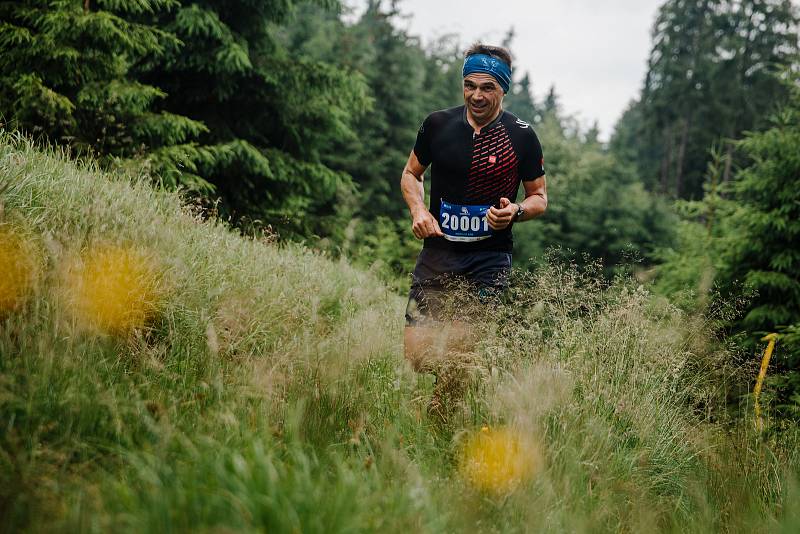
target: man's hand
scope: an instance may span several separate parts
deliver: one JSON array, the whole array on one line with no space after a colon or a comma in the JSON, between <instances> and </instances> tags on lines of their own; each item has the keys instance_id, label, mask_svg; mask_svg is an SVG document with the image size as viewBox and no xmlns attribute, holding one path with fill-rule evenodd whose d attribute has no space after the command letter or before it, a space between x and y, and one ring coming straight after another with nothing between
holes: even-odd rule
<instances>
[{"instance_id":1,"label":"man's hand","mask_svg":"<svg viewBox=\"0 0 800 534\"><path fill-rule=\"evenodd\" d=\"M441 230L438 222L427 209L420 209L413 215L412 229L414 236L418 239L423 239L429 237L436 236L440 237L444 235Z\"/></svg>"},{"instance_id":2,"label":"man's hand","mask_svg":"<svg viewBox=\"0 0 800 534\"><path fill-rule=\"evenodd\" d=\"M510 202L508 198L504 197L500 199L500 209L493 206L487 211L487 220L490 227L494 230L503 230L511 223L518 210L518 205Z\"/></svg>"},{"instance_id":3,"label":"man's hand","mask_svg":"<svg viewBox=\"0 0 800 534\"><path fill-rule=\"evenodd\" d=\"M423 184L423 178L426 167L420 163L414 151L412 149L401 177L401 190L412 217L412 230L415 237L419 239L435 236L444 236L437 221L427 208L424 201L425 196Z\"/></svg>"}]
</instances>

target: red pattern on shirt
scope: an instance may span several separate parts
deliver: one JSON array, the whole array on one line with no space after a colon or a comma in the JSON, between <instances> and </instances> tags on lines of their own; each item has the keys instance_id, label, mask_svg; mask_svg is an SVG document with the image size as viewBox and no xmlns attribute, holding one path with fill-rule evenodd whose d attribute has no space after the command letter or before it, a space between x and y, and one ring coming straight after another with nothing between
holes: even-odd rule
<instances>
[{"instance_id":1,"label":"red pattern on shirt","mask_svg":"<svg viewBox=\"0 0 800 534\"><path fill-rule=\"evenodd\" d=\"M468 177L466 191L466 202L470 204L495 204L501 197L514 198L518 185L518 159L513 149L510 137L504 125L500 123L476 136L473 145L471 166Z\"/></svg>"}]
</instances>

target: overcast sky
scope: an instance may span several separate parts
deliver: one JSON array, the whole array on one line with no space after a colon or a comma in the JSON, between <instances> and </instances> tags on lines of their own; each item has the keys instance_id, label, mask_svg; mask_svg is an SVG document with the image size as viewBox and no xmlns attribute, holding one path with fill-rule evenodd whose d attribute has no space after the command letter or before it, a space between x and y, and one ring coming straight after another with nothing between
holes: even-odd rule
<instances>
[{"instance_id":1,"label":"overcast sky","mask_svg":"<svg viewBox=\"0 0 800 534\"><path fill-rule=\"evenodd\" d=\"M576 115L588 127L596 118L601 128L601 138L607 139L627 103L638 94L643 79L650 46L650 30L659 6L664 0L428 0L401 0L400 9L410 17L403 22L411 34L420 36L424 43L444 34L457 33L463 46L479 39L487 43L498 44L512 26L516 34L512 51L515 56L515 74L529 71L537 98L541 98L551 85L555 85L565 112ZM360 15L366 2L362 0L346 0Z\"/></svg>"}]
</instances>

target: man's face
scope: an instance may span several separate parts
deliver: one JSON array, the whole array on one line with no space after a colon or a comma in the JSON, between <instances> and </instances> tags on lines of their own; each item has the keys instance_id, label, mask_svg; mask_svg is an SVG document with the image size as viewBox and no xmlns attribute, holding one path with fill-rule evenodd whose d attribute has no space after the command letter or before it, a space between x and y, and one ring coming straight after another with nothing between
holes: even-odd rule
<instances>
[{"instance_id":1,"label":"man's face","mask_svg":"<svg viewBox=\"0 0 800 534\"><path fill-rule=\"evenodd\" d=\"M502 89L497 81L491 75L484 73L473 73L464 78L463 86L464 92L464 100L468 110L475 122L482 125L487 123L495 117L501 106L504 94Z\"/></svg>"}]
</instances>

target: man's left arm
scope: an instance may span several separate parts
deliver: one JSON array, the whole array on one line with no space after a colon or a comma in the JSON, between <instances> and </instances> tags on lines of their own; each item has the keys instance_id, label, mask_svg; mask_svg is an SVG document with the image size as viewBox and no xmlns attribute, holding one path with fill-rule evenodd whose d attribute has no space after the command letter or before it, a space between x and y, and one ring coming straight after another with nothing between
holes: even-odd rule
<instances>
[{"instance_id":1,"label":"man's left arm","mask_svg":"<svg viewBox=\"0 0 800 534\"><path fill-rule=\"evenodd\" d=\"M535 218L541 215L546 211L548 200L547 201L546 177L543 175L535 179L522 182L525 193L525 198L519 203L511 203L509 199L504 197L500 199L500 208L494 207L490 208L487 213L487 220L491 228L495 230L501 230L507 227L511 222L519 222ZM523 210L522 215L515 221L514 220L520 206Z\"/></svg>"}]
</instances>

